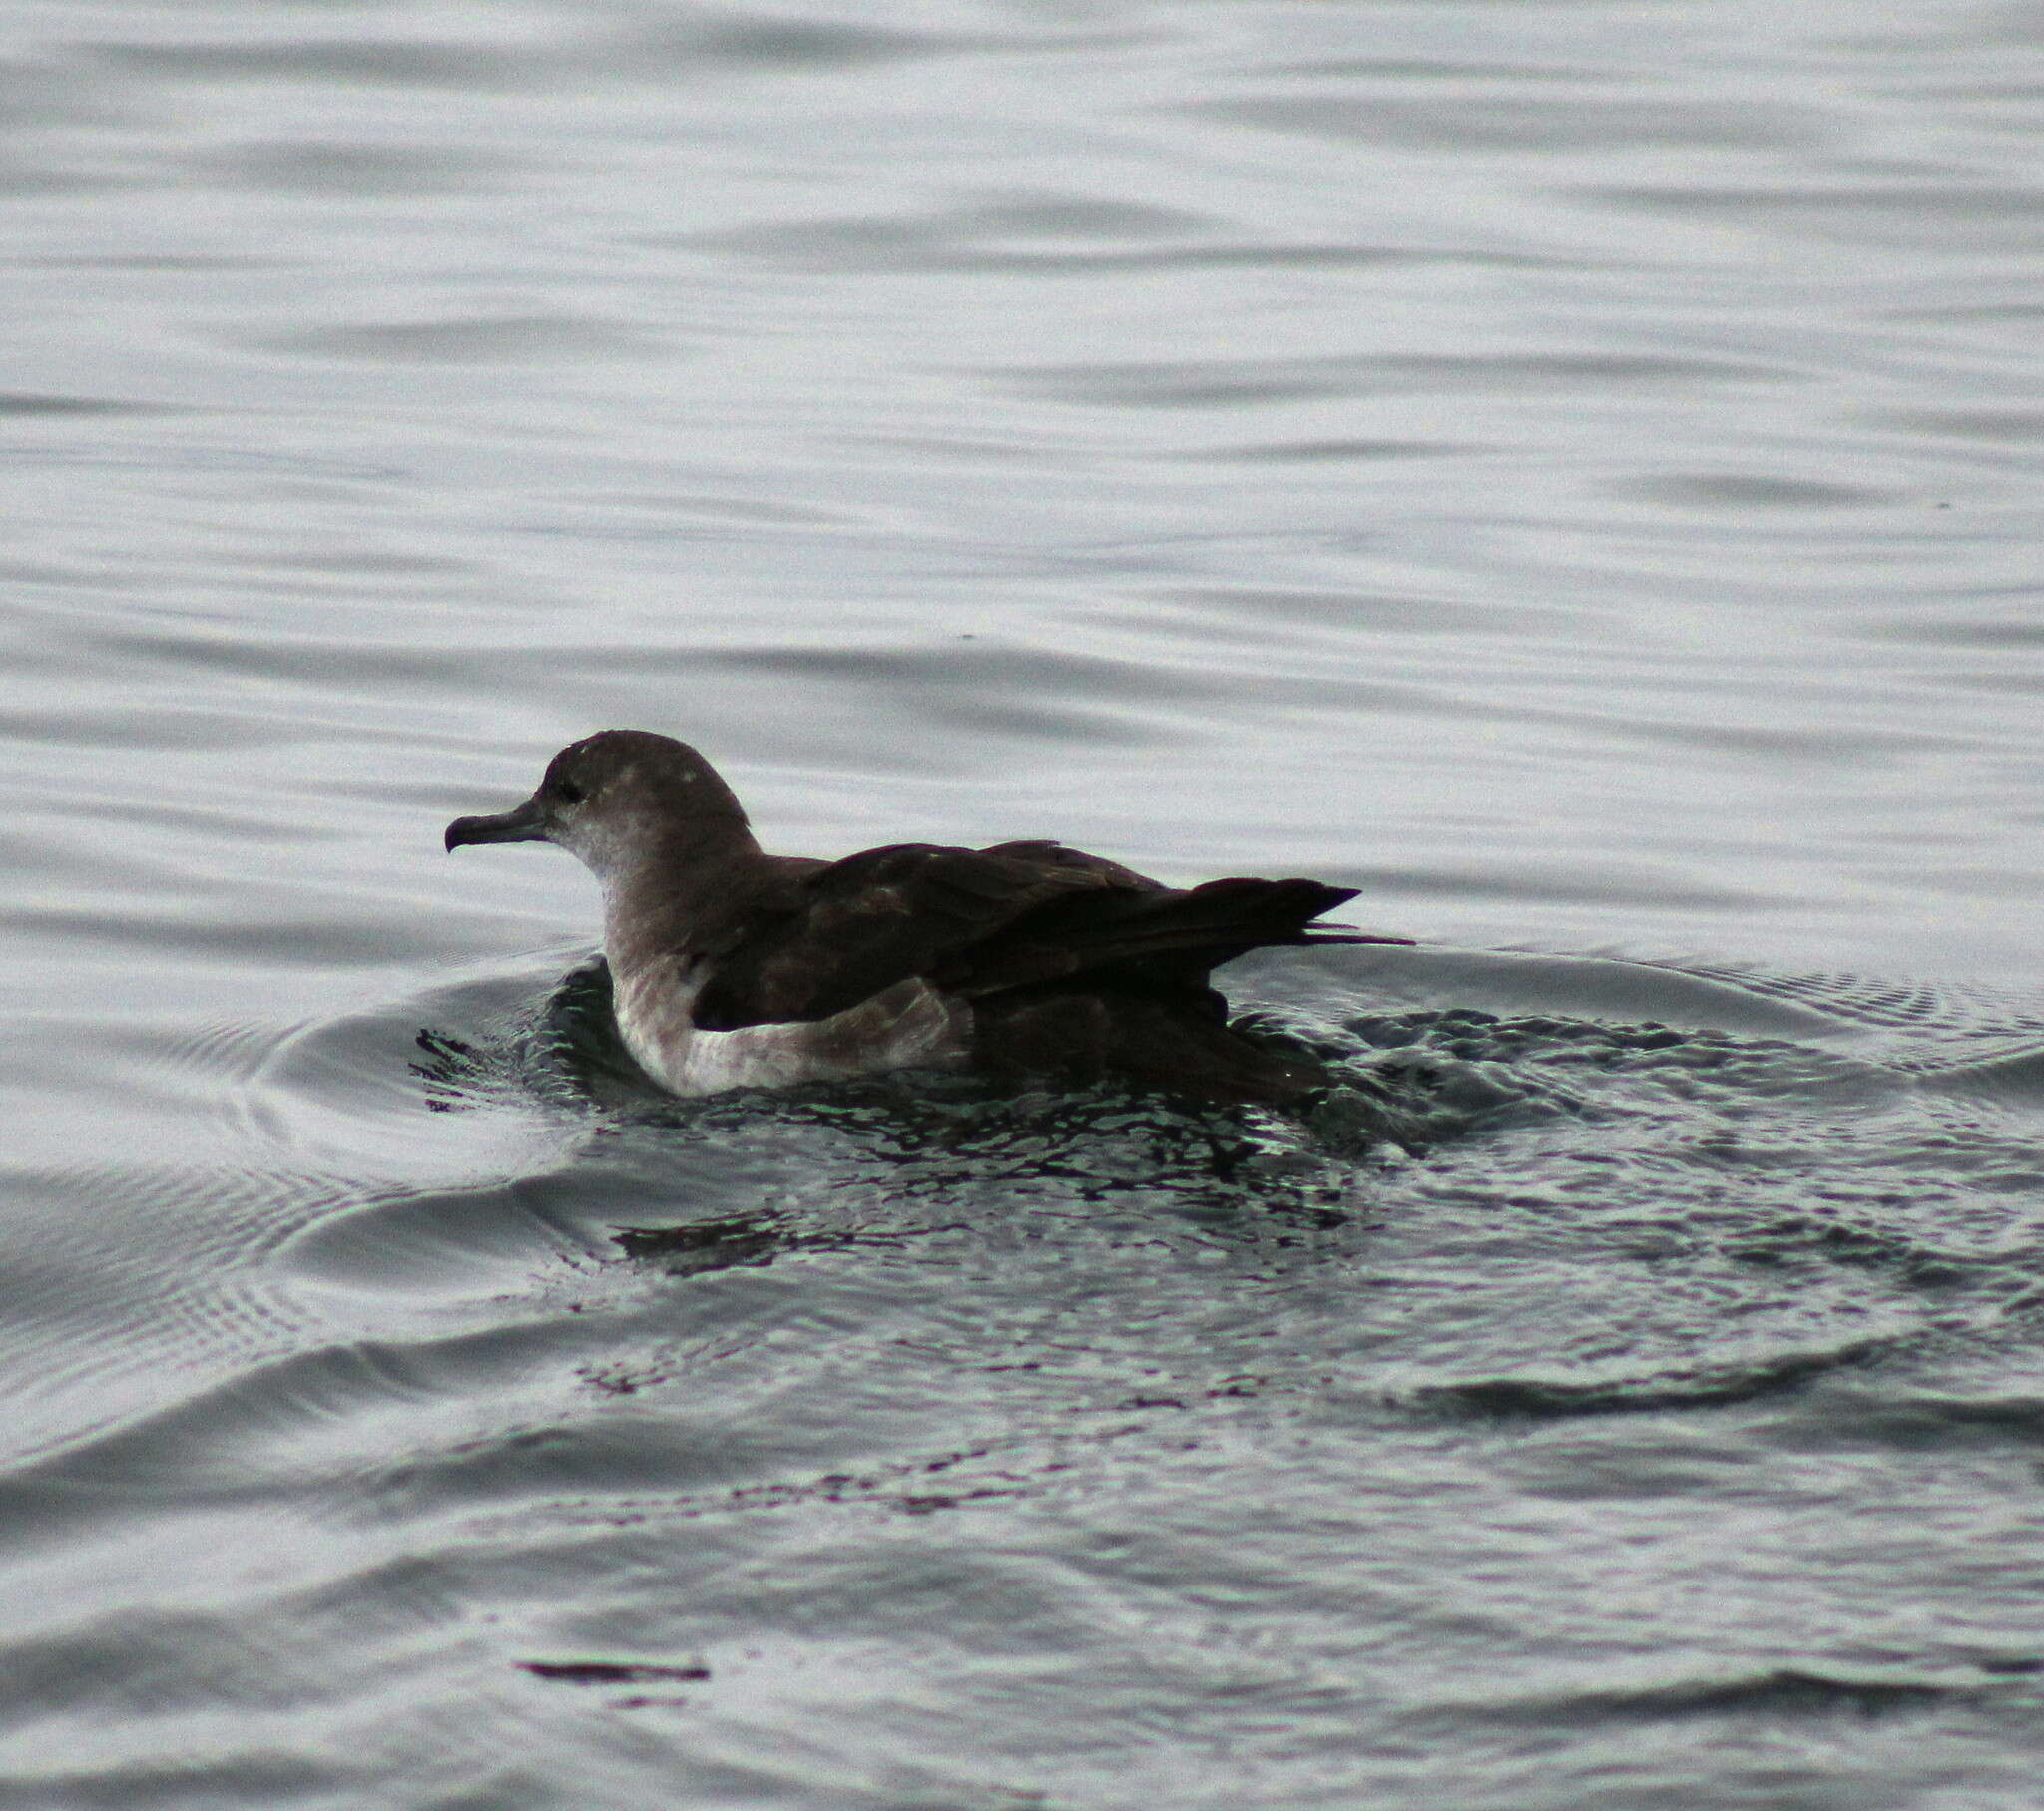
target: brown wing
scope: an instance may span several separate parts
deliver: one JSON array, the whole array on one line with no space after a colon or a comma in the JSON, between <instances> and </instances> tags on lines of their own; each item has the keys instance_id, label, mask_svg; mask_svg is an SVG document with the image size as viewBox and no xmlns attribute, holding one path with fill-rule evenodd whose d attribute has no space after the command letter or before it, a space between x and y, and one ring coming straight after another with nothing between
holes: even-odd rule
<instances>
[{"instance_id":1,"label":"brown wing","mask_svg":"<svg viewBox=\"0 0 2044 1811\"><path fill-rule=\"evenodd\" d=\"M1008 844L985 850L904 843L868 850L803 875L773 917L733 947L718 952L713 975L694 1007L696 1025L713 1030L830 1016L904 979L955 968L969 949L996 939L1004 927L1046 903L1077 894L1156 889L1158 885L1112 863L1047 844Z\"/></svg>"},{"instance_id":2,"label":"brown wing","mask_svg":"<svg viewBox=\"0 0 2044 1811\"><path fill-rule=\"evenodd\" d=\"M1069 979L1154 993L1205 992L1210 970L1259 946L1326 942L1403 942L1310 923L1316 917L1355 896L1355 891L1310 880L1239 877L1215 880L1184 890L1160 887L1083 895L1045 901L1004 927L1000 936L970 947L930 973L935 983L972 998Z\"/></svg>"},{"instance_id":3,"label":"brown wing","mask_svg":"<svg viewBox=\"0 0 2044 1811\"><path fill-rule=\"evenodd\" d=\"M720 956L694 1011L697 1025L710 1029L830 1016L910 976L973 999L1084 977L1091 983L1154 993L1204 992L1208 970L1254 947L1272 943L1399 941L1317 929L1308 922L1354 893L1308 880L1224 879L1186 890L1167 888L1112 862L1053 844L1011 843L984 850L903 844L869 851L802 876L783 912Z\"/></svg>"}]
</instances>

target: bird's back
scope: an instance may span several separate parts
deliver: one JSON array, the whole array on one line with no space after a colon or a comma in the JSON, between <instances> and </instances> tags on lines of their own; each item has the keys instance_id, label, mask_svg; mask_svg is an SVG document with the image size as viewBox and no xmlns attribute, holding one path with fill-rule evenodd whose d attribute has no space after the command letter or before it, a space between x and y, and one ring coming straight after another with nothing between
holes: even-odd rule
<instances>
[{"instance_id":1,"label":"bird's back","mask_svg":"<svg viewBox=\"0 0 2044 1811\"><path fill-rule=\"evenodd\" d=\"M1226 1003L1208 981L1213 968L1258 946L1332 941L1383 941L1311 923L1354 891L1304 879L1230 878L1174 889L1112 862L1051 843L1009 843L979 850L923 844L889 845L791 875L770 911L756 911L749 932L721 951L694 1007L695 1024L707 1031L832 1017L904 981L917 980L971 1008L975 1060L997 1073L1049 1071L1088 1076L1116 1072L1222 1099L1285 1100L1326 1081L1315 1065L1263 1051L1226 1027Z\"/></svg>"}]
</instances>

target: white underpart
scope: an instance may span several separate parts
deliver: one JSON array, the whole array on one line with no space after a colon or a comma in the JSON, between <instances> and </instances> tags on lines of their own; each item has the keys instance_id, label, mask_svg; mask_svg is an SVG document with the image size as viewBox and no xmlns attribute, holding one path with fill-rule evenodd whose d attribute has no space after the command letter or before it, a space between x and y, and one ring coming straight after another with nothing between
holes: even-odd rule
<instances>
[{"instance_id":1,"label":"white underpart","mask_svg":"<svg viewBox=\"0 0 2044 1811\"><path fill-rule=\"evenodd\" d=\"M704 966L669 956L628 977L613 974L615 1018L627 1048L648 1075L679 1096L703 1096L740 1088L794 1086L907 1068L961 1066L969 1059L970 1007L946 1000L919 979L900 983L844 1012L823 1020L765 1024L724 1031L703 1031L694 1026L691 1009L710 975Z\"/></svg>"}]
</instances>

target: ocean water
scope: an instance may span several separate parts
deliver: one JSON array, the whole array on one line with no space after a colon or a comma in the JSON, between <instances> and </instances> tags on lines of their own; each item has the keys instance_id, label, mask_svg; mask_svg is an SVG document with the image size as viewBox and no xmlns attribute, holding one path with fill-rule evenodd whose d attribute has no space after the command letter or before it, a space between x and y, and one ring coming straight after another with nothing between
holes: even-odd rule
<instances>
[{"instance_id":1,"label":"ocean water","mask_svg":"<svg viewBox=\"0 0 2044 1811\"><path fill-rule=\"evenodd\" d=\"M823 1810L2015 1811L2044 1778L2044 13L2032 4L1206 3L19 3L0 32L5 841L0 1259L0 1803L37 1807L817 1808ZM604 725L664 730L704 748L784 852L1053 834L1171 879L1305 872L1362 889L1352 916L1417 944L1262 955L1227 972L1236 1004L1338 1061L1350 1085L1308 1124L1104 1090L1003 1095L950 1079L673 1104L635 1082L609 1037L588 877L551 849L440 849L444 821L522 798L556 746Z\"/></svg>"}]
</instances>

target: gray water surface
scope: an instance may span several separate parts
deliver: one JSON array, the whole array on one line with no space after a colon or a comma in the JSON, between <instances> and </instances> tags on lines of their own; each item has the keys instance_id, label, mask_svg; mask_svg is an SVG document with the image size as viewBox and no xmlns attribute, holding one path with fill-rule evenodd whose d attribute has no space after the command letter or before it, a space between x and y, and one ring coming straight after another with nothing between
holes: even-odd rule
<instances>
[{"instance_id":1,"label":"gray water surface","mask_svg":"<svg viewBox=\"0 0 2044 1811\"><path fill-rule=\"evenodd\" d=\"M0 39L5 844L0 1798L30 1807L647 1807L1960 1811L2036 1806L2044 1767L2044 622L2037 575L2044 418L2044 19L2027 4L27 4ZM1055 834L1173 880L1304 872L1363 889L1352 915L1419 946L1269 954L1229 971L1235 1001L1339 1062L1350 1086L1308 1125L1107 1091L1003 1096L950 1080L676 1105L634 1083L608 1039L588 877L547 849L439 850L445 820L523 797L553 748L606 724L681 734L712 756L782 851Z\"/></svg>"}]
</instances>

